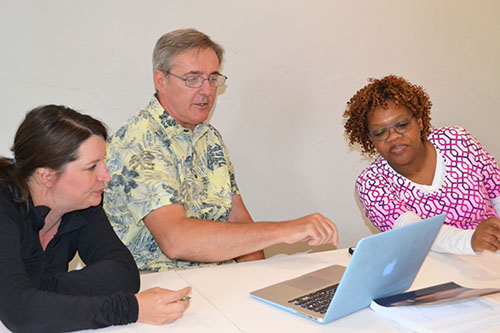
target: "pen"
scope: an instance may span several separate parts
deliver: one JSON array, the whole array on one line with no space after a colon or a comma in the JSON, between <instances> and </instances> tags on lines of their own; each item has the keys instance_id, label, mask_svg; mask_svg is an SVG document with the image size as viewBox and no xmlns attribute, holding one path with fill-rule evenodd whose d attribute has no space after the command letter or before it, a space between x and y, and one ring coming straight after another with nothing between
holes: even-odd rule
<instances>
[{"instance_id":1,"label":"pen","mask_svg":"<svg viewBox=\"0 0 500 333\"><path fill-rule=\"evenodd\" d=\"M182 298L181 297L180 301L186 301L191 299L191 297L190 296L186 296Z\"/></svg>"}]
</instances>

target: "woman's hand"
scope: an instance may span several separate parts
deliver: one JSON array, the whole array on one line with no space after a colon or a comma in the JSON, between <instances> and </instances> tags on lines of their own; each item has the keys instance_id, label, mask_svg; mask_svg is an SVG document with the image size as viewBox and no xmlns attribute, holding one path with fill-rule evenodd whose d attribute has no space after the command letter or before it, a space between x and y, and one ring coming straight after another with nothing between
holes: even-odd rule
<instances>
[{"instance_id":1,"label":"woman's hand","mask_svg":"<svg viewBox=\"0 0 500 333\"><path fill-rule=\"evenodd\" d=\"M488 250L493 252L500 251L500 219L495 217L490 217L479 224L476 229L472 237L471 244L473 250L477 252L481 252L485 250Z\"/></svg>"},{"instance_id":2,"label":"woman's hand","mask_svg":"<svg viewBox=\"0 0 500 333\"><path fill-rule=\"evenodd\" d=\"M172 322L180 318L188 307L190 303L189 299L182 300L191 292L191 287L186 287L180 290L174 291L157 287L140 292L136 296L139 306L138 322L160 325Z\"/></svg>"}]
</instances>

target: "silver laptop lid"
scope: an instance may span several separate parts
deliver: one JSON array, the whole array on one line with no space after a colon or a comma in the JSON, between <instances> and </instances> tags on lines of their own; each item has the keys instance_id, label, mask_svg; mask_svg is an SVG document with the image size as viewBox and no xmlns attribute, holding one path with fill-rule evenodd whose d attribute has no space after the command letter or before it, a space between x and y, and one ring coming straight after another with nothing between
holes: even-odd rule
<instances>
[{"instance_id":1,"label":"silver laptop lid","mask_svg":"<svg viewBox=\"0 0 500 333\"><path fill-rule=\"evenodd\" d=\"M342 273L343 266L333 265L317 271L313 272L254 291L250 293L253 297L291 312L322 323L327 323L368 306L373 299L401 292L410 287L424 260L446 216L443 214L438 216L396 229L367 237L360 240L348 266L341 279L336 292L328 308L327 312L323 315L290 304L289 299L301 289L306 289L304 283L312 285L310 291L320 289L327 282L337 283Z\"/></svg>"},{"instance_id":2,"label":"silver laptop lid","mask_svg":"<svg viewBox=\"0 0 500 333\"><path fill-rule=\"evenodd\" d=\"M368 306L372 300L378 298L402 292L409 288L413 282L439 231L445 219L446 213L402 227L363 238L358 243L355 251L341 281L336 293L324 318L325 323L341 317Z\"/></svg>"}]
</instances>

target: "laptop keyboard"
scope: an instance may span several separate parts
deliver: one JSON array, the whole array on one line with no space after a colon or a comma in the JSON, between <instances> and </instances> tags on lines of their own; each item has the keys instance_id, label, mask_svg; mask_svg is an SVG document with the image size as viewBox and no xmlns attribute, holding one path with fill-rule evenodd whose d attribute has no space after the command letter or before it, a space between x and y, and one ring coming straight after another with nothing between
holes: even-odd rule
<instances>
[{"instance_id":1,"label":"laptop keyboard","mask_svg":"<svg viewBox=\"0 0 500 333\"><path fill-rule=\"evenodd\" d=\"M288 301L288 303L293 303L293 304L307 309L321 314L325 314L339 284L334 284L336 285L329 286L323 289L313 292Z\"/></svg>"}]
</instances>

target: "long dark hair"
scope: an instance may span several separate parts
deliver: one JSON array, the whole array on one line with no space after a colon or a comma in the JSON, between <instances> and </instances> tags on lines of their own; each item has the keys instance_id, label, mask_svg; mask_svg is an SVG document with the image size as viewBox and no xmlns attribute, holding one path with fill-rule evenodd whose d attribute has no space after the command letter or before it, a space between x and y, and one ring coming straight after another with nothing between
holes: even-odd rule
<instances>
[{"instance_id":1,"label":"long dark hair","mask_svg":"<svg viewBox=\"0 0 500 333\"><path fill-rule=\"evenodd\" d=\"M92 135L97 135L107 139L107 131L105 125L98 120L61 105L47 105L38 107L28 112L24 120L17 130L12 148L14 158L0 157L0 182L18 189L20 193L18 200L25 201L29 194L28 180L37 168L46 167L62 173L66 164L78 158L78 150L81 144Z\"/></svg>"}]
</instances>

